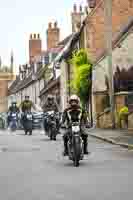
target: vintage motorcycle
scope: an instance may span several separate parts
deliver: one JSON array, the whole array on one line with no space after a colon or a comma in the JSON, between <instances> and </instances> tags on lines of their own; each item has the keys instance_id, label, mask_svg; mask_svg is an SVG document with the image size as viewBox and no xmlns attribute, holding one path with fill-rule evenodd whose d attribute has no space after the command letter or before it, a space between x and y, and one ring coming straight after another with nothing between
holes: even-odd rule
<instances>
[{"instance_id":1,"label":"vintage motorcycle","mask_svg":"<svg viewBox=\"0 0 133 200\"><path fill-rule=\"evenodd\" d=\"M70 133L68 137L69 138L68 141L67 146L68 144L68 155L69 159L73 161L74 166L77 167L79 166L79 161L82 160L83 160L84 156L84 146L83 141L81 135L81 128L80 124L81 116L79 116L79 121L75 122L72 122L70 113L68 111L68 116L70 121L71 127Z\"/></svg>"},{"instance_id":2,"label":"vintage motorcycle","mask_svg":"<svg viewBox=\"0 0 133 200\"><path fill-rule=\"evenodd\" d=\"M44 127L46 135L51 139L49 140L56 140L57 130L56 131L57 126L56 121L56 115L55 111L49 111L45 113L44 118Z\"/></svg>"},{"instance_id":3,"label":"vintage motorcycle","mask_svg":"<svg viewBox=\"0 0 133 200\"><path fill-rule=\"evenodd\" d=\"M29 132L29 135L32 135L32 126L33 116L31 111L29 111L25 112L22 116L22 120L23 126L25 133L26 136Z\"/></svg>"},{"instance_id":4,"label":"vintage motorcycle","mask_svg":"<svg viewBox=\"0 0 133 200\"><path fill-rule=\"evenodd\" d=\"M18 127L18 121L19 117L17 112L13 112L9 113L10 120L9 125L10 130L11 128L11 131L16 131Z\"/></svg>"}]
</instances>

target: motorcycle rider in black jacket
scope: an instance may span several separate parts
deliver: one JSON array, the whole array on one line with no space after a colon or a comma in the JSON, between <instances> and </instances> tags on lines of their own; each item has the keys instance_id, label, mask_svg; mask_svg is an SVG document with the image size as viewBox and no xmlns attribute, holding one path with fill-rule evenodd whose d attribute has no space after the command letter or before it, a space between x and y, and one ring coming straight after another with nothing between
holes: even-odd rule
<instances>
[{"instance_id":1,"label":"motorcycle rider in black jacket","mask_svg":"<svg viewBox=\"0 0 133 200\"><path fill-rule=\"evenodd\" d=\"M59 109L57 104L55 100L53 95L48 95L47 99L45 103L42 107L44 113L49 112L47 111L52 111L59 112ZM46 118L44 118L44 126L46 132L47 130L47 128L48 126ZM57 133L59 130L59 122L60 121L56 120L57 128Z\"/></svg>"},{"instance_id":2,"label":"motorcycle rider in black jacket","mask_svg":"<svg viewBox=\"0 0 133 200\"><path fill-rule=\"evenodd\" d=\"M85 117L85 112L83 112L79 104L80 104L80 101L77 95L73 95L70 97L69 104L70 106L64 110L62 118L61 124L65 124L63 123L67 122L68 129L67 130L63 136L64 146L64 156L68 155L68 149L67 145L68 139L68 135L70 132L70 123L68 115L68 111L70 112L71 118L73 122L78 120L78 117L80 113L81 115L81 132L82 130L81 136L83 140L84 144L84 154L88 154L87 146L88 142L87 143L88 137L88 135L84 132L82 127L83 127L84 123L85 125L87 121L86 115Z\"/></svg>"}]
</instances>

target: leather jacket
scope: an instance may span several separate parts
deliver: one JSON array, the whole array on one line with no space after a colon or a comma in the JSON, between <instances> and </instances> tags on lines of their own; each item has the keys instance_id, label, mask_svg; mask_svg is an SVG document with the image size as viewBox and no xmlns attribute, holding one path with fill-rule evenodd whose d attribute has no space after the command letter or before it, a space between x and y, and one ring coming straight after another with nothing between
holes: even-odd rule
<instances>
[{"instance_id":1,"label":"leather jacket","mask_svg":"<svg viewBox=\"0 0 133 200\"><path fill-rule=\"evenodd\" d=\"M83 112L80 106L72 107L71 106L69 107L68 108L64 110L62 118L62 123L63 125L66 121L67 123L68 128L69 128L71 124L70 125L70 120L68 115L68 111L71 117L72 122L75 122L79 120L79 115L81 115L80 122L81 122L81 126L86 123L87 119L85 113L86 112Z\"/></svg>"},{"instance_id":2,"label":"leather jacket","mask_svg":"<svg viewBox=\"0 0 133 200\"><path fill-rule=\"evenodd\" d=\"M54 101L52 105L48 103L46 103L43 107L43 112L44 112L52 111L59 112L59 110L57 105Z\"/></svg>"}]
</instances>

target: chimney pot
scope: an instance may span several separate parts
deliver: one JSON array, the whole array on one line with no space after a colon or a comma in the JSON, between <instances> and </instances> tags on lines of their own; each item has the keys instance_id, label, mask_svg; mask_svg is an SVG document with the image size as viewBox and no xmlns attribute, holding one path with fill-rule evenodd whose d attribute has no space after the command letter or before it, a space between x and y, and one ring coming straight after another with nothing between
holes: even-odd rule
<instances>
[{"instance_id":1,"label":"chimney pot","mask_svg":"<svg viewBox=\"0 0 133 200\"><path fill-rule=\"evenodd\" d=\"M89 8L95 8L96 4L96 0L87 0L88 2Z\"/></svg>"},{"instance_id":2,"label":"chimney pot","mask_svg":"<svg viewBox=\"0 0 133 200\"><path fill-rule=\"evenodd\" d=\"M48 28L51 29L52 27L52 23L51 22L48 24Z\"/></svg>"},{"instance_id":3,"label":"chimney pot","mask_svg":"<svg viewBox=\"0 0 133 200\"><path fill-rule=\"evenodd\" d=\"M74 12L77 12L77 5L75 3L73 8Z\"/></svg>"},{"instance_id":4,"label":"chimney pot","mask_svg":"<svg viewBox=\"0 0 133 200\"><path fill-rule=\"evenodd\" d=\"M57 28L57 22L54 23L54 28Z\"/></svg>"},{"instance_id":5,"label":"chimney pot","mask_svg":"<svg viewBox=\"0 0 133 200\"><path fill-rule=\"evenodd\" d=\"M82 12L82 6L80 4L80 12Z\"/></svg>"},{"instance_id":6,"label":"chimney pot","mask_svg":"<svg viewBox=\"0 0 133 200\"><path fill-rule=\"evenodd\" d=\"M88 14L88 6L84 6L86 7L84 9L86 14Z\"/></svg>"}]
</instances>

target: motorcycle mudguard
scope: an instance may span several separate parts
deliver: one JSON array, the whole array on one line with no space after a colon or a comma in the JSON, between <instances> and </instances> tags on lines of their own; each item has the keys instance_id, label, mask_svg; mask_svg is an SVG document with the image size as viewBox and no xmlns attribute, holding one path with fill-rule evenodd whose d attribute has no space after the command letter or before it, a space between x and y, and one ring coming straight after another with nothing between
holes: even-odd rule
<instances>
[{"instance_id":1,"label":"motorcycle mudguard","mask_svg":"<svg viewBox=\"0 0 133 200\"><path fill-rule=\"evenodd\" d=\"M32 121L24 121L23 124L24 130L27 131L31 131L32 129Z\"/></svg>"},{"instance_id":2,"label":"motorcycle mudguard","mask_svg":"<svg viewBox=\"0 0 133 200\"><path fill-rule=\"evenodd\" d=\"M82 152L81 143L81 139L78 134L76 137L76 134L73 138L73 151L74 155L78 157L80 159L81 154Z\"/></svg>"}]
</instances>

